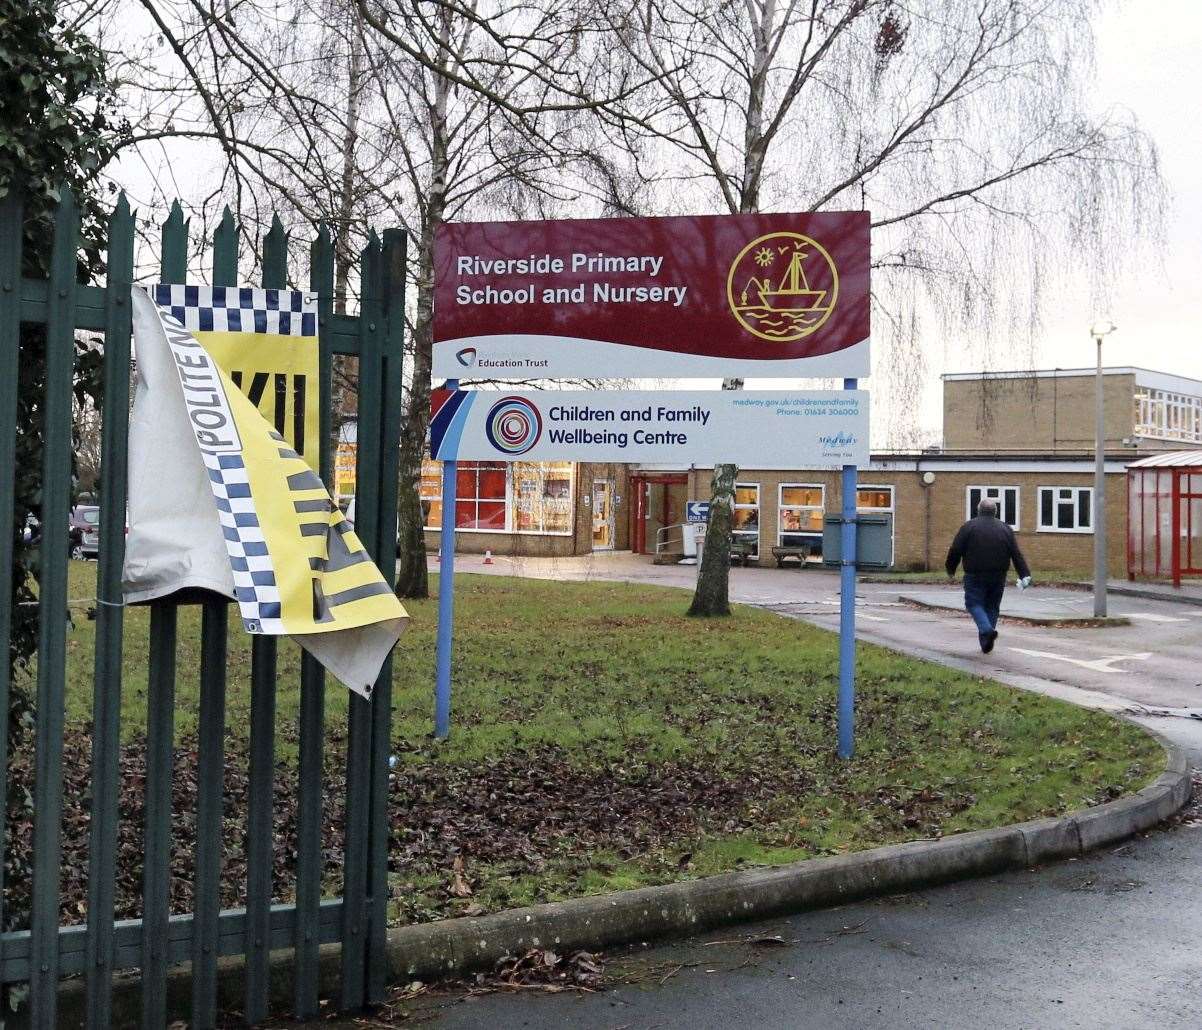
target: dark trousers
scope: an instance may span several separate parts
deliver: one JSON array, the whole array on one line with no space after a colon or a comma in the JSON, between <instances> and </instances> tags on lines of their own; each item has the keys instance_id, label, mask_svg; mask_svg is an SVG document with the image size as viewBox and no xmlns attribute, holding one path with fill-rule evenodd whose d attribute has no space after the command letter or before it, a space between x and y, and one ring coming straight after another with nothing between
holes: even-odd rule
<instances>
[{"instance_id":1,"label":"dark trousers","mask_svg":"<svg viewBox=\"0 0 1202 1030\"><path fill-rule=\"evenodd\" d=\"M975 622L982 641L987 634L996 629L1000 607L1006 584L1006 573L993 574L965 573L963 579L965 607Z\"/></svg>"}]
</instances>

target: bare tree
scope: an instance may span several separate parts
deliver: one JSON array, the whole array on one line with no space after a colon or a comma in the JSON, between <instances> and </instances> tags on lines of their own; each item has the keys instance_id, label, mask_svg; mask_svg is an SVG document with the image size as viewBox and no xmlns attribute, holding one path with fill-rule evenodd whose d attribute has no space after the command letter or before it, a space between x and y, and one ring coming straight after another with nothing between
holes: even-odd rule
<instances>
[{"instance_id":1,"label":"bare tree","mask_svg":"<svg viewBox=\"0 0 1202 1030\"><path fill-rule=\"evenodd\" d=\"M1130 239L1156 222L1162 195L1153 148L1133 124L1112 113L1095 120L1086 113L1082 95L1090 74L1092 0L982 0L952 5L935 0L701 0L615 0L601 7L599 21L653 85L599 114L616 147L634 142L641 150L637 165L648 178L690 183L693 201L732 213L771 210L872 209L874 265L877 362L898 392L913 397L925 363L919 341L931 313L944 331L969 335L986 326L1032 341L1044 300L1042 285L1066 260L1086 260L1104 276L1115 239ZM690 614L727 615L731 525L737 468L727 463L715 467L707 542ZM914 424L904 408L894 416Z\"/></svg>"},{"instance_id":2,"label":"bare tree","mask_svg":"<svg viewBox=\"0 0 1202 1030\"><path fill-rule=\"evenodd\" d=\"M91 399L77 399L73 402L73 438L77 480L76 492L80 494L95 494L100 476L102 416L100 411Z\"/></svg>"},{"instance_id":3,"label":"bare tree","mask_svg":"<svg viewBox=\"0 0 1202 1030\"><path fill-rule=\"evenodd\" d=\"M590 69L604 52L589 44L578 14L554 4L449 2L438 0L294 0L282 7L259 0L124 0L140 5L157 30L170 61L144 61L130 88L141 112L130 149L152 147L180 137L217 147L216 181L197 203L201 231L214 198L224 195L241 214L244 252L253 258L257 239L277 209L288 227L324 222L334 227L336 262L335 303L338 311L355 302L350 270L370 224L385 220L405 227L412 241L409 272L415 299L408 308L407 361L400 479L401 595L427 594L424 525L418 489L428 423L433 306L433 246L438 227L446 218L551 215L580 195L592 196L600 209L629 210L625 189L633 181L612 168L587 136L596 127L583 116L597 105L584 86L601 78ZM346 417L357 382L353 361L335 367L336 415ZM606 74L618 100L632 88L621 75Z\"/></svg>"}]
</instances>

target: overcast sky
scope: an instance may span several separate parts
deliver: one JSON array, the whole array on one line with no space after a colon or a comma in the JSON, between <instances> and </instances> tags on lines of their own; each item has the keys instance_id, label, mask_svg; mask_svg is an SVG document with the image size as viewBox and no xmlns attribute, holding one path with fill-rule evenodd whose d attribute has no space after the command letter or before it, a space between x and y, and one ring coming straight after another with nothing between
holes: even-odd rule
<instances>
[{"instance_id":1,"label":"overcast sky","mask_svg":"<svg viewBox=\"0 0 1202 1030\"><path fill-rule=\"evenodd\" d=\"M1085 285L1049 306L1046 337L1037 359L1042 367L1075 367L1094 364L1094 347L1087 332L1094 317L1110 317L1119 329L1104 342L1104 359L1108 365L1133 365L1202 379L1202 132L1197 119L1202 96L1202 4L1196 0L1132 0L1105 14L1098 22L1096 109L1103 110L1114 104L1128 107L1159 146L1163 175L1171 194L1161 267L1146 267L1111 298L1108 310L1094 311ZM965 371L961 360L949 353L944 371Z\"/></svg>"},{"instance_id":2,"label":"overcast sky","mask_svg":"<svg viewBox=\"0 0 1202 1030\"><path fill-rule=\"evenodd\" d=\"M1092 107L1098 116L1115 106L1128 108L1158 146L1170 202L1159 259L1152 257L1133 271L1113 296L1095 305L1085 278L1048 298L1045 327L1033 357L1025 347L993 346L991 370L1092 366L1095 350L1088 331L1095 319L1110 318L1119 329L1105 340L1106 365L1132 365L1202 379L1202 145L1198 115L1202 94L1202 0L1117 0L1096 20L1097 80L1092 92ZM926 342L928 379L918 404L920 421L926 433L936 436L941 428L941 372L979 371L983 349L973 341L931 339ZM890 403L885 382L870 383L874 390L874 444L889 446ZM124 163L119 176L138 201L149 192L150 180L145 170L132 161ZM717 387L717 380L680 380L679 387ZM770 386L769 381L755 380L749 386ZM910 408L915 398L898 399ZM187 148L195 161L198 148Z\"/></svg>"}]
</instances>

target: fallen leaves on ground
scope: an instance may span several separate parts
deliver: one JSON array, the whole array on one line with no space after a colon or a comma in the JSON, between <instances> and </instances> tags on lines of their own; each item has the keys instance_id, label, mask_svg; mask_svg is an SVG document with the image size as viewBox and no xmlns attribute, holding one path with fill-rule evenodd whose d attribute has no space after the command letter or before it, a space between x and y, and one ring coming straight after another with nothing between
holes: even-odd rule
<instances>
[{"instance_id":1,"label":"fallen leaves on ground","mask_svg":"<svg viewBox=\"0 0 1202 1030\"><path fill-rule=\"evenodd\" d=\"M533 948L519 956L509 956L500 960L493 974L477 974L475 992L536 990L551 993L574 990L592 993L602 987L604 979L603 959L601 955L579 950L568 957L547 949Z\"/></svg>"}]
</instances>

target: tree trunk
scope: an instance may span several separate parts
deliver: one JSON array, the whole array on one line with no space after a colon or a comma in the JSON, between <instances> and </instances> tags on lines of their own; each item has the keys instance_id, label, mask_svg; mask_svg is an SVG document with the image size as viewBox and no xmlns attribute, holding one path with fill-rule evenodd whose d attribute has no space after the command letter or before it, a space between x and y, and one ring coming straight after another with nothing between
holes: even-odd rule
<instances>
[{"instance_id":1,"label":"tree trunk","mask_svg":"<svg viewBox=\"0 0 1202 1030\"><path fill-rule=\"evenodd\" d=\"M345 124L342 147L342 166L335 223L337 228L335 244L335 284L334 307L336 312L345 314L348 294L349 276L355 257L351 243L351 233L356 197L355 183L359 112L364 58L356 8L354 22L351 28L351 46L348 62L348 88L345 113Z\"/></svg>"},{"instance_id":2,"label":"tree trunk","mask_svg":"<svg viewBox=\"0 0 1202 1030\"><path fill-rule=\"evenodd\" d=\"M399 542L397 595L404 598L424 598L429 596L428 577L424 530L425 522L419 490L430 412L433 315L433 253L435 232L444 219L449 174L447 111L450 83L440 76L435 82L435 100L431 108L431 178L423 206L422 230L419 248L416 316L412 336L413 368L405 421L400 444L398 498ZM443 67L449 53L450 13L444 8L442 16Z\"/></svg>"},{"instance_id":3,"label":"tree trunk","mask_svg":"<svg viewBox=\"0 0 1202 1030\"><path fill-rule=\"evenodd\" d=\"M689 616L729 616L729 576L733 520L734 486L738 468L730 463L715 466L713 478L708 522L700 569L692 603L688 611Z\"/></svg>"},{"instance_id":4,"label":"tree trunk","mask_svg":"<svg viewBox=\"0 0 1202 1030\"><path fill-rule=\"evenodd\" d=\"M712 494L702 562L689 615L704 616L729 616L729 582L735 481L739 470L732 463L715 466L712 484ZM749 7L756 19L751 26L755 45L752 74L744 124L743 171L739 195L739 213L750 213L758 210L761 174L767 150L763 127L764 103L771 60L770 39L775 22L776 10L774 0L765 0L764 4ZM730 378L723 381L723 390L739 390L744 387L742 378Z\"/></svg>"},{"instance_id":5,"label":"tree trunk","mask_svg":"<svg viewBox=\"0 0 1202 1030\"><path fill-rule=\"evenodd\" d=\"M425 535L425 520L419 493L422 461L425 455L427 430L430 416L433 274L434 213L441 220L443 194L440 190L435 212L428 205L419 247L418 294L416 316L412 338L414 361L400 445L398 496L399 548L396 593L403 598L425 598L429 596Z\"/></svg>"}]
</instances>

